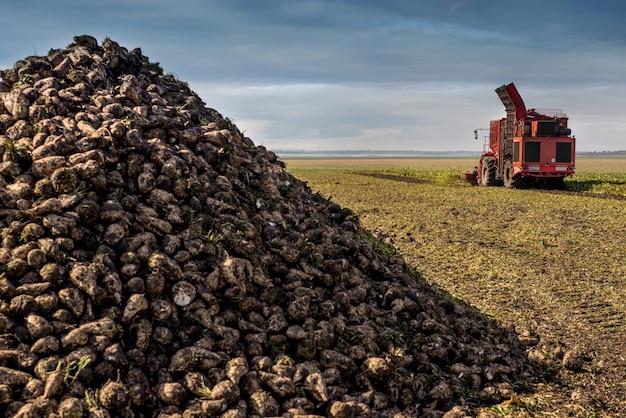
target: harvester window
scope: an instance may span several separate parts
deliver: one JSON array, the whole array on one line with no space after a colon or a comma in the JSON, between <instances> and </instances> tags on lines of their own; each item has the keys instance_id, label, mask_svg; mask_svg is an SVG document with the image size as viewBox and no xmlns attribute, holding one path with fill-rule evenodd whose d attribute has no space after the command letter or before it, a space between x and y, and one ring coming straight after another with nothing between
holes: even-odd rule
<instances>
[{"instance_id":1,"label":"harvester window","mask_svg":"<svg viewBox=\"0 0 626 418\"><path fill-rule=\"evenodd\" d=\"M556 121L554 120L550 120L548 121L538 121L537 125L537 129L536 136L540 137L545 136L554 136L556 131Z\"/></svg>"},{"instance_id":2,"label":"harvester window","mask_svg":"<svg viewBox=\"0 0 626 418\"><path fill-rule=\"evenodd\" d=\"M557 142L556 147L556 162L567 162L567 163L571 162L571 152L572 148L571 143L567 142Z\"/></svg>"},{"instance_id":3,"label":"harvester window","mask_svg":"<svg viewBox=\"0 0 626 418\"><path fill-rule=\"evenodd\" d=\"M520 160L520 142L514 142L513 159L514 162L519 162Z\"/></svg>"},{"instance_id":4,"label":"harvester window","mask_svg":"<svg viewBox=\"0 0 626 418\"><path fill-rule=\"evenodd\" d=\"M540 162L540 142L524 142L524 162Z\"/></svg>"}]
</instances>

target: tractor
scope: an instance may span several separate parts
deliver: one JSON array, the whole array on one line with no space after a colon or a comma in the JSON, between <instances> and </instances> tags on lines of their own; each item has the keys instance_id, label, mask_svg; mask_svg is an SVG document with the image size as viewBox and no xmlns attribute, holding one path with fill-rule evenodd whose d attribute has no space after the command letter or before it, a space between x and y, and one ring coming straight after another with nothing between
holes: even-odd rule
<instances>
[{"instance_id":1,"label":"tractor","mask_svg":"<svg viewBox=\"0 0 626 418\"><path fill-rule=\"evenodd\" d=\"M464 173L466 179L476 185L485 186L503 186L513 188L524 185L541 183L556 187L562 186L565 177L573 175L575 171L575 138L568 127L568 118L561 110L551 109L527 109L514 84L500 86L495 91L505 107L506 117L491 121L489 129L481 128L474 131L476 140L479 136L478 132L483 130L488 131L478 166Z\"/></svg>"}]
</instances>

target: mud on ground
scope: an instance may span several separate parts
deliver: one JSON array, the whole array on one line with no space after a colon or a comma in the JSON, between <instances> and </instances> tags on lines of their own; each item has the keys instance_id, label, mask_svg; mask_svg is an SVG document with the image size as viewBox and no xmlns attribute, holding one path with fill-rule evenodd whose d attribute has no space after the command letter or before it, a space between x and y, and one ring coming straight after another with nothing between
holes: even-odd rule
<instances>
[{"instance_id":1,"label":"mud on ground","mask_svg":"<svg viewBox=\"0 0 626 418\"><path fill-rule=\"evenodd\" d=\"M457 184L444 185L433 182L406 182L396 176L363 176L354 162L343 165L329 163L325 169L308 169L305 162L298 161L294 174L309 183L314 189L355 210L365 227L397 250L411 265L418 266L426 278L503 323L512 322L521 333L539 337L540 345L529 353L532 358L544 363L546 370L557 374L534 387L534 391L510 402L493 406L490 410L500 415L525 416L621 416L626 413L626 363L623 349L626 335L626 205L624 201L544 191L465 187ZM576 348L582 370L575 372L560 367L563 353Z\"/></svg>"}]
</instances>

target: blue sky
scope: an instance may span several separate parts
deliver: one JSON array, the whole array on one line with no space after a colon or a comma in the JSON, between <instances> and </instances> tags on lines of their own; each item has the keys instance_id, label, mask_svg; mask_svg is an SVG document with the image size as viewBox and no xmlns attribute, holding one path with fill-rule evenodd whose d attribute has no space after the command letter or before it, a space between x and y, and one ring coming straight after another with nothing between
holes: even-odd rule
<instances>
[{"instance_id":1,"label":"blue sky","mask_svg":"<svg viewBox=\"0 0 626 418\"><path fill-rule=\"evenodd\" d=\"M187 82L211 106L234 120L255 142L272 148L341 149L480 150L472 131L504 113L493 88L514 80L529 106L562 108L570 117L580 150L626 150L626 1L522 1L518 2L477 0L401 1L336 1L256 0L204 1L120 0L106 1L62 0L54 1L2 0L0 7L0 68L8 67L19 58L69 44L74 34L90 33L102 40L107 35L129 48L141 47L144 53Z\"/></svg>"}]
</instances>

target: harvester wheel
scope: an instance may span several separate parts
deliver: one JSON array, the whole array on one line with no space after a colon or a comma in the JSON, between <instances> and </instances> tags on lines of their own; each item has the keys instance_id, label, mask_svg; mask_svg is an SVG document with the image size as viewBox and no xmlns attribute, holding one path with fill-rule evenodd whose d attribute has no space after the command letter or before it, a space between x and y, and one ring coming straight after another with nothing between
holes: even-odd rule
<instances>
[{"instance_id":1,"label":"harvester wheel","mask_svg":"<svg viewBox=\"0 0 626 418\"><path fill-rule=\"evenodd\" d=\"M494 186L496 183L496 172L497 168L496 166L496 162L494 158L485 158L482 160L481 183L482 186Z\"/></svg>"},{"instance_id":2,"label":"harvester wheel","mask_svg":"<svg viewBox=\"0 0 626 418\"><path fill-rule=\"evenodd\" d=\"M520 187L521 183L521 175L514 175L512 163L509 159L505 163L503 171L504 186L508 188L516 188Z\"/></svg>"}]
</instances>

